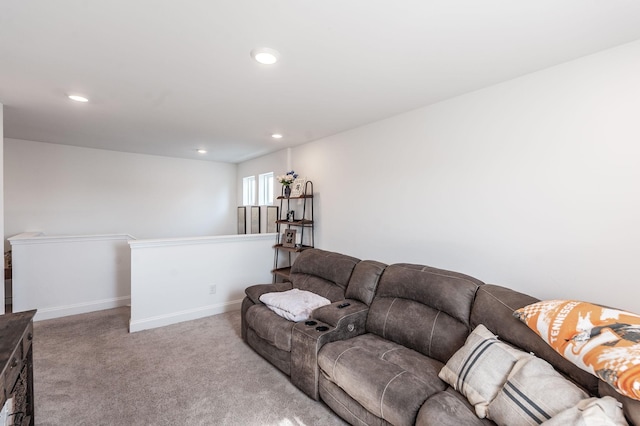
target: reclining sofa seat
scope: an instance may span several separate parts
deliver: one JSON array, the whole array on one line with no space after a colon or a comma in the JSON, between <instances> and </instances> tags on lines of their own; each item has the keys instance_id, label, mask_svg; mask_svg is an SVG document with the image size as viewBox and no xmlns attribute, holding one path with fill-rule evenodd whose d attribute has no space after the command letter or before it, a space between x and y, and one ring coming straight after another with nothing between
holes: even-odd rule
<instances>
[{"instance_id":1,"label":"reclining sofa seat","mask_svg":"<svg viewBox=\"0 0 640 426\"><path fill-rule=\"evenodd\" d=\"M445 390L447 386L437 375L446 362L464 343L471 330L470 315L476 293L483 283L475 278L462 274L421 265L395 264L387 267L380 280L376 294L368 312L364 334L348 339L327 343L319 352L318 361L321 372L319 379L319 393L322 400L345 420L354 425L413 425L423 404L429 397Z\"/></svg>"},{"instance_id":2,"label":"reclining sofa seat","mask_svg":"<svg viewBox=\"0 0 640 426\"><path fill-rule=\"evenodd\" d=\"M294 383L313 398L317 399L317 353L322 343L351 334L362 333L368 307L372 300L380 277L386 265L373 261L362 261L353 257L318 249L309 249L300 253L291 268L290 282L270 284L254 285L245 290L246 296L242 304L241 326L242 338L258 353L287 375L291 376ZM277 315L262 303L259 299L261 295L269 292L289 290L293 288L310 291L329 299L333 304L316 309L312 315L319 311L326 324L327 330L320 332L304 324L290 321ZM350 305L339 309L337 305L346 302ZM293 329L299 327L295 338ZM350 324L343 324L347 318Z\"/></svg>"}]
</instances>

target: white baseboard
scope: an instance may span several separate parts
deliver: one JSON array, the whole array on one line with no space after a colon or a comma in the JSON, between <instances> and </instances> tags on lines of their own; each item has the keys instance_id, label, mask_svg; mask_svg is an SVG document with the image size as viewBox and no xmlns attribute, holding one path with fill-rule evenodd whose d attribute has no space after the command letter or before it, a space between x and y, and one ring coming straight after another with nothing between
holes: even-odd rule
<instances>
[{"instance_id":1,"label":"white baseboard","mask_svg":"<svg viewBox=\"0 0 640 426\"><path fill-rule=\"evenodd\" d=\"M44 308L39 308L34 318L34 321L38 321L74 315L102 310L115 308L130 305L131 300L130 296L124 296L115 298L92 301L69 305L63 306Z\"/></svg>"},{"instance_id":2,"label":"white baseboard","mask_svg":"<svg viewBox=\"0 0 640 426\"><path fill-rule=\"evenodd\" d=\"M210 305L187 310L170 313L158 316L134 320L130 320L129 329L130 333L169 325L181 322L193 320L230 311L240 310L242 299L217 304Z\"/></svg>"}]
</instances>

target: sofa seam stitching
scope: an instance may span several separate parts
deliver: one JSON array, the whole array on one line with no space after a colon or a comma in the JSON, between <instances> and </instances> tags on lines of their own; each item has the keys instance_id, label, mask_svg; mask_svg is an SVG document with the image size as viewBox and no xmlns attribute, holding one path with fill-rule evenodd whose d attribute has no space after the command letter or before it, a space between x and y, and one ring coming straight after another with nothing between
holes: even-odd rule
<instances>
[{"instance_id":1,"label":"sofa seam stitching","mask_svg":"<svg viewBox=\"0 0 640 426\"><path fill-rule=\"evenodd\" d=\"M428 271L424 268L428 268L428 266L426 266L419 270L422 272L429 273L435 275L443 277L457 279L468 282L474 285L476 288L480 286L479 284L475 282L468 278L459 277L459 276L445 274L443 273L439 273L431 271ZM408 269L413 269L411 268L407 268L403 267L401 268Z\"/></svg>"},{"instance_id":2,"label":"sofa seam stitching","mask_svg":"<svg viewBox=\"0 0 640 426\"><path fill-rule=\"evenodd\" d=\"M337 363L342 355L351 350L354 349L358 348L357 346L353 346L346 349L337 356L333 364L332 373L333 377L335 377L335 370Z\"/></svg>"},{"instance_id":3,"label":"sofa seam stitching","mask_svg":"<svg viewBox=\"0 0 640 426\"><path fill-rule=\"evenodd\" d=\"M383 357L390 352L395 351L402 349L399 347L396 348L392 348L388 350L381 354L379 358L383 360L388 361Z\"/></svg>"},{"instance_id":4,"label":"sofa seam stitching","mask_svg":"<svg viewBox=\"0 0 640 426\"><path fill-rule=\"evenodd\" d=\"M397 374L390 380L389 380L384 389L381 396L380 401L380 407L381 419L382 417L384 420L383 405L384 396L388 387L395 379L401 375L402 375L408 371L404 370L403 371Z\"/></svg>"},{"instance_id":5,"label":"sofa seam stitching","mask_svg":"<svg viewBox=\"0 0 640 426\"><path fill-rule=\"evenodd\" d=\"M395 302L398 298L396 296L394 299L389 306L389 307L386 314L382 332L384 338L386 338L386 326L389 314L390 314L390 311Z\"/></svg>"},{"instance_id":6,"label":"sofa seam stitching","mask_svg":"<svg viewBox=\"0 0 640 426\"><path fill-rule=\"evenodd\" d=\"M431 351L434 333L436 324L440 314L443 311L439 311L438 309L436 316L432 325L432 327L429 339L429 346L428 350L429 354L429 357L431 357Z\"/></svg>"},{"instance_id":7,"label":"sofa seam stitching","mask_svg":"<svg viewBox=\"0 0 640 426\"><path fill-rule=\"evenodd\" d=\"M483 291L494 299L502 305L510 310L514 310L516 309L508 305L491 293L481 288L482 292Z\"/></svg>"}]
</instances>

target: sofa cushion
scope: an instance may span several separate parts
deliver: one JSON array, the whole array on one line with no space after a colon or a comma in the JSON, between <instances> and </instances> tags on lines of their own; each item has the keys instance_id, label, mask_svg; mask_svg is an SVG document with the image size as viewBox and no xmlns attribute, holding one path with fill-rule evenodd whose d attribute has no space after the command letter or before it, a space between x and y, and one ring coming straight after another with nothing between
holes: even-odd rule
<instances>
[{"instance_id":1,"label":"sofa cushion","mask_svg":"<svg viewBox=\"0 0 640 426\"><path fill-rule=\"evenodd\" d=\"M416 426L471 426L494 425L496 424L488 419L481 419L477 417L473 406L469 404L465 397L450 387L444 391L439 392L427 399L419 411L416 421Z\"/></svg>"},{"instance_id":2,"label":"sofa cushion","mask_svg":"<svg viewBox=\"0 0 640 426\"><path fill-rule=\"evenodd\" d=\"M576 405L579 401L588 397L586 393L554 370L552 366L541 358L529 357L518 361L501 391L491 403L488 408L488 417L493 420L499 425L537 425L551 418L561 412Z\"/></svg>"},{"instance_id":3,"label":"sofa cushion","mask_svg":"<svg viewBox=\"0 0 640 426\"><path fill-rule=\"evenodd\" d=\"M482 281L461 273L439 269L423 265L409 264L395 264L387 267L380 281L377 296L385 297L410 299L432 307L445 313L466 325L469 325L469 313L478 287L483 284Z\"/></svg>"},{"instance_id":4,"label":"sofa cushion","mask_svg":"<svg viewBox=\"0 0 640 426\"><path fill-rule=\"evenodd\" d=\"M466 275L421 265L403 264L395 264L387 267L381 278L376 295L372 303L367 321L367 331L417 351L429 357L445 362L462 346L470 330L469 319L472 305L477 289L483 283Z\"/></svg>"},{"instance_id":5,"label":"sofa cushion","mask_svg":"<svg viewBox=\"0 0 640 426\"><path fill-rule=\"evenodd\" d=\"M457 349L463 345L468 333L467 327L450 316L427 305L407 299L382 297L376 297L370 308L366 328L368 332L374 333L384 338L420 352L427 356L437 359L442 362L446 361Z\"/></svg>"},{"instance_id":6,"label":"sofa cushion","mask_svg":"<svg viewBox=\"0 0 640 426\"><path fill-rule=\"evenodd\" d=\"M438 377L438 373L443 366L441 362L427 357L417 352L381 338L373 334L365 334L354 338L326 344L321 350L318 357L318 363L325 377L345 391L348 395L373 414L395 425L413 425L419 409L428 397L446 388L445 384Z\"/></svg>"},{"instance_id":7,"label":"sofa cushion","mask_svg":"<svg viewBox=\"0 0 640 426\"><path fill-rule=\"evenodd\" d=\"M514 314L539 335L547 343L567 359L582 369L595 375L612 385L621 394L636 399L640 399L640 315L574 300L549 300L535 303L517 310Z\"/></svg>"},{"instance_id":8,"label":"sofa cushion","mask_svg":"<svg viewBox=\"0 0 640 426\"><path fill-rule=\"evenodd\" d=\"M358 300L366 305L370 305L374 297L380 279L387 265L379 262L369 260L365 260L358 263L354 269L346 290L345 298Z\"/></svg>"},{"instance_id":9,"label":"sofa cushion","mask_svg":"<svg viewBox=\"0 0 640 426\"><path fill-rule=\"evenodd\" d=\"M449 384L468 399L469 403L475 406L475 410L478 417L482 418L486 417L486 411L489 404L500 391L507 380L509 374L518 360L532 355L513 348L502 342L482 325L478 325L468 337L464 346L455 353L440 372L439 377Z\"/></svg>"},{"instance_id":10,"label":"sofa cushion","mask_svg":"<svg viewBox=\"0 0 640 426\"><path fill-rule=\"evenodd\" d=\"M344 299L346 289L354 268L360 260L350 256L318 249L308 249L299 254L291 268L290 277L293 287L319 294L333 302Z\"/></svg>"},{"instance_id":11,"label":"sofa cushion","mask_svg":"<svg viewBox=\"0 0 640 426\"><path fill-rule=\"evenodd\" d=\"M247 327L253 330L257 336L281 350L290 352L291 348L291 337L293 327L296 323L280 317L263 304L251 306L247 309L246 316Z\"/></svg>"}]
</instances>

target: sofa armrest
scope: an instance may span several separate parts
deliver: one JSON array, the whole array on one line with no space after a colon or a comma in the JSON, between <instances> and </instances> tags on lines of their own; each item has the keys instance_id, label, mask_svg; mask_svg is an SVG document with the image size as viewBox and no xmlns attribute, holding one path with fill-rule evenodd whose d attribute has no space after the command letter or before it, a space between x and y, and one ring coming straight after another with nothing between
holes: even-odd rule
<instances>
[{"instance_id":1,"label":"sofa armrest","mask_svg":"<svg viewBox=\"0 0 640 426\"><path fill-rule=\"evenodd\" d=\"M364 316L365 322L369 307L364 303L351 299L346 299L316 309L312 312L311 317L337 328L340 328L340 323L347 321L354 321L357 316ZM343 305L348 304L347 307Z\"/></svg>"},{"instance_id":2,"label":"sofa armrest","mask_svg":"<svg viewBox=\"0 0 640 426\"><path fill-rule=\"evenodd\" d=\"M293 328L291 348L291 370L290 375L292 383L314 400L319 400L318 385L319 378L318 355L319 351L325 344L333 341L349 339L364 333L368 311L368 305L352 300L344 300L314 310L310 320L297 323ZM344 303L350 303L348 307L340 308L336 307Z\"/></svg>"},{"instance_id":3,"label":"sofa armrest","mask_svg":"<svg viewBox=\"0 0 640 426\"><path fill-rule=\"evenodd\" d=\"M281 283L265 284L261 284L250 286L245 289L245 294L256 304L260 304L262 303L259 299L262 295L267 293L274 292L280 292L292 289L292 282L283 282Z\"/></svg>"}]
</instances>

